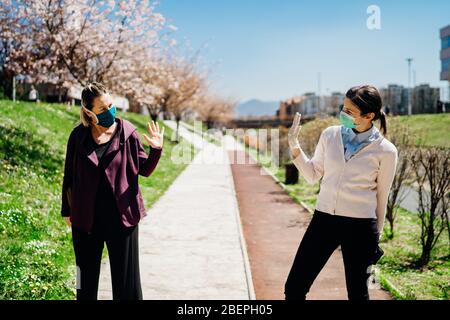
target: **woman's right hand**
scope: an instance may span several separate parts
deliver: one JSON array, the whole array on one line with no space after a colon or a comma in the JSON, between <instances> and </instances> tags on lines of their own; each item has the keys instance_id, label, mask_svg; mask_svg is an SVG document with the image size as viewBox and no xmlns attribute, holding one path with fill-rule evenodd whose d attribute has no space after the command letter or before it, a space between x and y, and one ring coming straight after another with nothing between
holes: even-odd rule
<instances>
[{"instance_id":1,"label":"woman's right hand","mask_svg":"<svg viewBox=\"0 0 450 320\"><path fill-rule=\"evenodd\" d=\"M291 151L292 152L299 153L300 146L298 138L299 133L301 129L300 122L301 118L301 114L297 112L296 112L291 128L289 129L288 136L288 141ZM296 157L295 154L294 157Z\"/></svg>"},{"instance_id":2,"label":"woman's right hand","mask_svg":"<svg viewBox=\"0 0 450 320\"><path fill-rule=\"evenodd\" d=\"M70 217L63 217L66 223L70 228L71 226L71 222Z\"/></svg>"}]
</instances>

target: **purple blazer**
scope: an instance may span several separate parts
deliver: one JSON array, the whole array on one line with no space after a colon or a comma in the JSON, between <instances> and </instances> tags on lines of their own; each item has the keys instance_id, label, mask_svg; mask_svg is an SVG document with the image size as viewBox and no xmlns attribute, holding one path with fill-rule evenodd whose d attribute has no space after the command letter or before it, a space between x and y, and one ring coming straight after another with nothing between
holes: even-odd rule
<instances>
[{"instance_id":1,"label":"purple blazer","mask_svg":"<svg viewBox=\"0 0 450 320\"><path fill-rule=\"evenodd\" d=\"M142 218L147 215L138 182L138 175L148 177L153 172L157 165L163 150L150 147L150 155L146 153L141 143L135 126L127 120L116 118L118 128L109 147L103 156L106 160L104 169L114 194L117 206L122 218L122 222L125 227L136 226ZM86 138L91 129L80 124L72 130L67 145L62 192L61 216L70 217L72 225L90 233L92 229L94 217L94 209L96 193L100 178L98 167L99 163L95 150L87 143Z\"/></svg>"}]
</instances>

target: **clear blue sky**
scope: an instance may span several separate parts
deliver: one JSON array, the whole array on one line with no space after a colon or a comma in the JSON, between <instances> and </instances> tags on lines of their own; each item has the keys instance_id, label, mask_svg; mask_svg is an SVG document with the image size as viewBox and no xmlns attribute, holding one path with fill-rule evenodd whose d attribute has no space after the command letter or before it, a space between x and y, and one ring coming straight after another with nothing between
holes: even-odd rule
<instances>
[{"instance_id":1,"label":"clear blue sky","mask_svg":"<svg viewBox=\"0 0 450 320\"><path fill-rule=\"evenodd\" d=\"M207 43L208 47L203 50L204 59L210 66L214 66L212 77L213 89L220 94L244 100L255 98L266 100L280 100L309 91L318 91L317 73L321 73L322 94L334 91L344 91L355 84L370 83L380 87L390 83L407 84L408 78L406 57L414 57L413 68L416 72L416 84L429 83L435 86L444 86L445 82L439 81L440 62L439 57L440 46L439 29L450 24L450 0L420 0L337 0L333 1L271 0L161 0L158 8L172 24L178 27L176 39L188 39L192 48L197 49ZM381 8L381 30L370 30L366 28L367 7L374 4Z\"/></svg>"}]
</instances>

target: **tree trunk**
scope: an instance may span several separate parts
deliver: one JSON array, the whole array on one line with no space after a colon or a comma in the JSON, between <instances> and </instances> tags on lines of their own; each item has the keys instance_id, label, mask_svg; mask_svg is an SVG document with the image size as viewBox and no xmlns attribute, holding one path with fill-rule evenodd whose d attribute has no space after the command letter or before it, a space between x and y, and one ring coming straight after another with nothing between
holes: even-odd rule
<instances>
[{"instance_id":1,"label":"tree trunk","mask_svg":"<svg viewBox=\"0 0 450 320\"><path fill-rule=\"evenodd\" d=\"M6 73L8 72L4 71L0 73L1 84L4 97L11 99L12 99L12 77L11 73Z\"/></svg>"},{"instance_id":2,"label":"tree trunk","mask_svg":"<svg viewBox=\"0 0 450 320\"><path fill-rule=\"evenodd\" d=\"M176 143L179 143L179 123L181 119L180 120L177 116L176 121Z\"/></svg>"},{"instance_id":3,"label":"tree trunk","mask_svg":"<svg viewBox=\"0 0 450 320\"><path fill-rule=\"evenodd\" d=\"M431 247L429 244L429 241L427 241L427 242L423 248L421 256L419 260L419 267L421 268L425 266L429 263L430 259Z\"/></svg>"},{"instance_id":4,"label":"tree trunk","mask_svg":"<svg viewBox=\"0 0 450 320\"><path fill-rule=\"evenodd\" d=\"M389 228L390 228L388 237L389 239L393 239L394 237L394 223L393 219L388 219L389 224Z\"/></svg>"},{"instance_id":5,"label":"tree trunk","mask_svg":"<svg viewBox=\"0 0 450 320\"><path fill-rule=\"evenodd\" d=\"M428 230L425 243L422 248L422 253L419 262L419 267L421 268L427 265L428 265L431 256L432 244L435 236L434 231L433 225L433 221L431 221L430 225L428 228Z\"/></svg>"}]
</instances>

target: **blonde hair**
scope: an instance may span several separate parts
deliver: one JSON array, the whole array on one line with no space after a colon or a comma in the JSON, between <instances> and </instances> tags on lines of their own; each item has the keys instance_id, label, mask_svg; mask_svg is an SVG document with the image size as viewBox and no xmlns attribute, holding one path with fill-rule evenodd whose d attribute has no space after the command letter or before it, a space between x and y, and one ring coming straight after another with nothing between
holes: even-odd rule
<instances>
[{"instance_id":1,"label":"blonde hair","mask_svg":"<svg viewBox=\"0 0 450 320\"><path fill-rule=\"evenodd\" d=\"M89 110L92 110L93 106L92 104L95 98L103 95L109 93L105 86L100 83L96 82L92 82L87 84L83 89L81 95L81 102L82 106L80 109L80 120L81 124L85 127L89 127L93 123L93 119L83 110L83 106Z\"/></svg>"},{"instance_id":2,"label":"blonde hair","mask_svg":"<svg viewBox=\"0 0 450 320\"><path fill-rule=\"evenodd\" d=\"M91 119L86 113L81 106L80 111L80 120L81 124L85 127L89 127L92 123L92 121Z\"/></svg>"}]
</instances>

